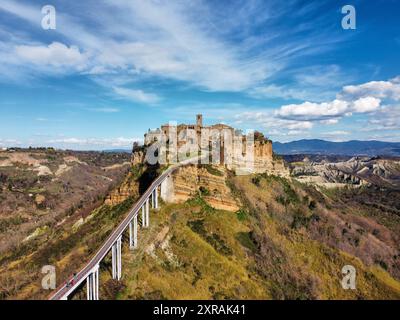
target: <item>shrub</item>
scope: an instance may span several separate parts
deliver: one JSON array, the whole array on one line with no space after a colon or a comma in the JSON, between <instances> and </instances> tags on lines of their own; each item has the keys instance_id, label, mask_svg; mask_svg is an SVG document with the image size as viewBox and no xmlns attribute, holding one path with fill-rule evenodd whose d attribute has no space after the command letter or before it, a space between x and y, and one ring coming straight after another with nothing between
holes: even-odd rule
<instances>
[{"instance_id":1,"label":"shrub","mask_svg":"<svg viewBox=\"0 0 400 320\"><path fill-rule=\"evenodd\" d=\"M238 240L240 244L253 252L256 252L257 250L257 244L253 238L253 236L252 232L240 232L236 234L236 239Z\"/></svg>"},{"instance_id":2,"label":"shrub","mask_svg":"<svg viewBox=\"0 0 400 320\"><path fill-rule=\"evenodd\" d=\"M381 260L376 261L377 264L379 264L379 266L383 268L383 269L387 271L388 270L388 266L385 261Z\"/></svg>"},{"instance_id":3,"label":"shrub","mask_svg":"<svg viewBox=\"0 0 400 320\"><path fill-rule=\"evenodd\" d=\"M257 175L258 176L253 177L251 180L253 184L259 187L260 185L261 177Z\"/></svg>"},{"instance_id":4,"label":"shrub","mask_svg":"<svg viewBox=\"0 0 400 320\"><path fill-rule=\"evenodd\" d=\"M204 220L191 220L193 221L188 221L187 224L192 230L194 232L198 234L207 242L218 252L225 255L231 255L233 254L232 249L228 247L218 234L212 233L210 236L207 232L204 226Z\"/></svg>"},{"instance_id":5,"label":"shrub","mask_svg":"<svg viewBox=\"0 0 400 320\"><path fill-rule=\"evenodd\" d=\"M199 189L200 195L203 196L209 196L210 194L209 190L205 187L204 186L200 186Z\"/></svg>"},{"instance_id":6,"label":"shrub","mask_svg":"<svg viewBox=\"0 0 400 320\"><path fill-rule=\"evenodd\" d=\"M216 176L223 176L223 173L222 172L211 165L209 164L203 166L207 171L209 173Z\"/></svg>"},{"instance_id":7,"label":"shrub","mask_svg":"<svg viewBox=\"0 0 400 320\"><path fill-rule=\"evenodd\" d=\"M316 202L313 200L311 200L308 206L310 210L314 210L316 207Z\"/></svg>"},{"instance_id":8,"label":"shrub","mask_svg":"<svg viewBox=\"0 0 400 320\"><path fill-rule=\"evenodd\" d=\"M118 281L114 279L110 279L104 283L104 290L105 296L107 299L114 300L116 299L118 294L124 289L126 288L125 284L121 281Z\"/></svg>"},{"instance_id":9,"label":"shrub","mask_svg":"<svg viewBox=\"0 0 400 320\"><path fill-rule=\"evenodd\" d=\"M247 214L245 210L243 209L239 209L236 213L237 219L240 221L245 221L247 218Z\"/></svg>"},{"instance_id":10,"label":"shrub","mask_svg":"<svg viewBox=\"0 0 400 320\"><path fill-rule=\"evenodd\" d=\"M313 221L319 221L320 219L319 215L313 214L309 216L308 216L299 208L298 207L293 216L293 220L291 226L293 229L297 229L303 227L307 228L308 227L310 222Z\"/></svg>"},{"instance_id":11,"label":"shrub","mask_svg":"<svg viewBox=\"0 0 400 320\"><path fill-rule=\"evenodd\" d=\"M287 204L286 201L285 197L282 196L282 195L278 195L280 196L277 196L275 200L282 205L286 205Z\"/></svg>"},{"instance_id":12,"label":"shrub","mask_svg":"<svg viewBox=\"0 0 400 320\"><path fill-rule=\"evenodd\" d=\"M186 203L191 206L194 205L196 205L201 206L203 214L204 213L208 213L210 214L215 212L215 209L211 206L202 198L200 194L197 194L196 196L192 198L187 200Z\"/></svg>"}]
</instances>

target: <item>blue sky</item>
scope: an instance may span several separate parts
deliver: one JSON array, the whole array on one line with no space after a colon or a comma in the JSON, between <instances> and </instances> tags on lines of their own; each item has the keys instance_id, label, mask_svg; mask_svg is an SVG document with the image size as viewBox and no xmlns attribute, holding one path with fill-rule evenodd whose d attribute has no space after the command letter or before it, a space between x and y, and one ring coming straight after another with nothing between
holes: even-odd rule
<instances>
[{"instance_id":1,"label":"blue sky","mask_svg":"<svg viewBox=\"0 0 400 320\"><path fill-rule=\"evenodd\" d=\"M144 131L170 121L194 122L195 114L202 113L205 123L223 122L239 128L260 130L275 141L288 141L306 138L320 138L335 141L356 139L371 140L400 141L400 2L395 0L357 1L269 1L265 0L229 1L100 0L70 1L21 1L1 0L0 6L0 146L51 146L76 149L128 148L133 140L142 139ZM341 7L348 3L356 8L356 30L343 30ZM41 7L46 4L56 7L56 30L43 30Z\"/></svg>"}]
</instances>

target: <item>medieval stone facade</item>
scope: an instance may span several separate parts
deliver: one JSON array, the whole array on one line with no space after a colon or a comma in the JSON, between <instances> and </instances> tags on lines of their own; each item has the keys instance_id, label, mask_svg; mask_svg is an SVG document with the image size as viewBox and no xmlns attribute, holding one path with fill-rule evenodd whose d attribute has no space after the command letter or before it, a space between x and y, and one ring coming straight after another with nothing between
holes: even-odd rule
<instances>
[{"instance_id":1,"label":"medieval stone facade","mask_svg":"<svg viewBox=\"0 0 400 320\"><path fill-rule=\"evenodd\" d=\"M223 166L240 174L258 173L269 171L276 171L275 166L279 170L284 169L283 163L277 163L273 158L272 141L268 140L260 132L244 135L242 131L221 123L208 126L203 126L202 114L196 115L196 124L182 124L176 125L170 124L166 124L155 130L149 130L144 137L144 144L148 147L156 142L162 144L163 141L168 154L178 153L180 152L204 154L205 151L209 152L213 158L210 157L210 163ZM167 162L171 159L167 155Z\"/></svg>"}]
</instances>

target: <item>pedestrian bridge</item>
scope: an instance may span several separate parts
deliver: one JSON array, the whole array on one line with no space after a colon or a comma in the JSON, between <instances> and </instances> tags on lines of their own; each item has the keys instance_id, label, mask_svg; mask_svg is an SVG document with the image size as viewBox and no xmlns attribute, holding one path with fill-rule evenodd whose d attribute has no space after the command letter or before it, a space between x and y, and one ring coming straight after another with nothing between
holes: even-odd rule
<instances>
[{"instance_id":1,"label":"pedestrian bridge","mask_svg":"<svg viewBox=\"0 0 400 320\"><path fill-rule=\"evenodd\" d=\"M138 215L142 214L142 227L145 228L149 227L150 219L150 205L157 210L158 206L158 195L160 191L163 200L168 195L169 183L171 183L171 174L181 166L198 162L200 158L196 157L182 162L169 168L158 177L150 186L135 204L128 214L112 233L90 261L78 272L64 284L57 289L50 297L51 300L67 300L70 295L85 281L87 286L87 300L99 300L99 266L101 262L110 251L112 255L112 278L120 281L122 273L121 248L122 244L122 235L128 228L129 232L129 243L130 249L134 250L138 245Z\"/></svg>"}]
</instances>

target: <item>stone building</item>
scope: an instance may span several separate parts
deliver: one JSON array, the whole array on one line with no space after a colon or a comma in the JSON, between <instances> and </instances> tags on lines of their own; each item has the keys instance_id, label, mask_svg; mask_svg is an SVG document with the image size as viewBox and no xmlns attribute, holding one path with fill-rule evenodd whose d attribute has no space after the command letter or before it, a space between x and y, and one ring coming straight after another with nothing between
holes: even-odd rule
<instances>
[{"instance_id":1,"label":"stone building","mask_svg":"<svg viewBox=\"0 0 400 320\"><path fill-rule=\"evenodd\" d=\"M156 142L160 144L165 149L168 154L192 153L205 154L204 150L212 154L212 159L210 156L210 163L217 165L222 165L241 174L270 171L274 171L276 166L283 168L283 162L279 164L273 159L272 141L264 137L264 135L258 132L244 135L242 131L221 123L207 126L203 125L203 119L201 114L197 114L195 124L166 124L154 130L149 130L144 137L144 144L148 147Z\"/></svg>"}]
</instances>

